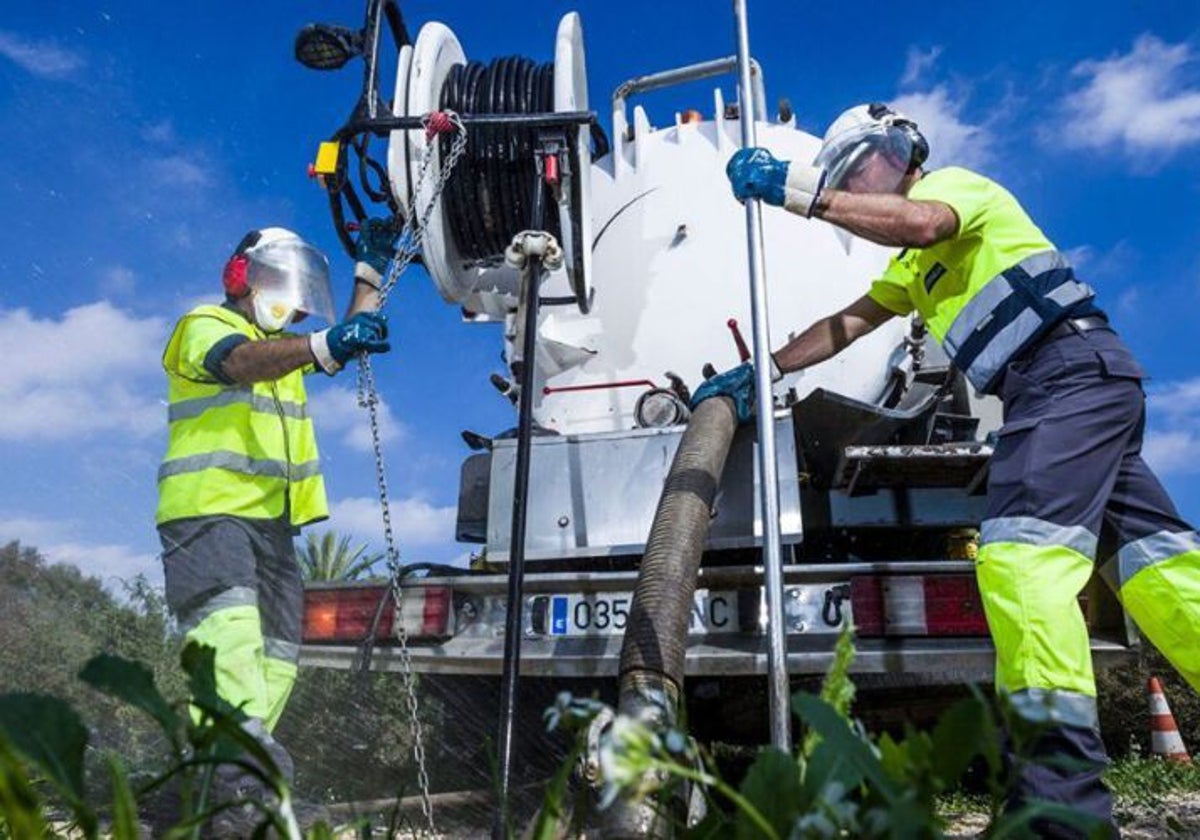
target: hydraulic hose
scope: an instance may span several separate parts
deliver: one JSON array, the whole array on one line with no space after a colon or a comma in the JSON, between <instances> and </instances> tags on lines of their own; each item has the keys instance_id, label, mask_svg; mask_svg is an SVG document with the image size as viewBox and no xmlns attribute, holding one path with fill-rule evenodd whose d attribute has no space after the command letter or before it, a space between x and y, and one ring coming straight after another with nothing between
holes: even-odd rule
<instances>
[{"instance_id":1,"label":"hydraulic hose","mask_svg":"<svg viewBox=\"0 0 1200 840\"><path fill-rule=\"evenodd\" d=\"M622 647L618 712L651 724L675 725L682 696L686 642L699 567L710 525L713 504L737 422L735 407L728 397L714 397L701 402L693 412L666 478L642 561ZM603 834L607 838L638 838L663 835L669 823L650 806L618 800L605 813Z\"/></svg>"}]
</instances>

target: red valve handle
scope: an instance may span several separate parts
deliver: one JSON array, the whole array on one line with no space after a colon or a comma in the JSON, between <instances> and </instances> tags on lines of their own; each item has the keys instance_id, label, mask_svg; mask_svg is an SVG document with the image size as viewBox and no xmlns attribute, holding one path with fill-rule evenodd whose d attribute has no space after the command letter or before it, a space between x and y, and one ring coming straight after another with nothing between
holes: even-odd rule
<instances>
[{"instance_id":1,"label":"red valve handle","mask_svg":"<svg viewBox=\"0 0 1200 840\"><path fill-rule=\"evenodd\" d=\"M751 357L751 353L740 332L737 320L731 317L727 322L728 327L732 333L738 352L741 361L746 363Z\"/></svg>"},{"instance_id":2,"label":"red valve handle","mask_svg":"<svg viewBox=\"0 0 1200 840\"><path fill-rule=\"evenodd\" d=\"M448 113L443 111L430 112L426 121L426 141L428 142L433 139L436 135L450 132L455 130L455 125Z\"/></svg>"}]
</instances>

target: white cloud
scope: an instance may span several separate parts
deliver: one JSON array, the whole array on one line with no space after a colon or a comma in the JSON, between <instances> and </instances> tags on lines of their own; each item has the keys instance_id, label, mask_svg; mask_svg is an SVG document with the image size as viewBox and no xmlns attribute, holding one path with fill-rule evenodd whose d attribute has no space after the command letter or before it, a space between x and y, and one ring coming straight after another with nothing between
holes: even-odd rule
<instances>
[{"instance_id":1,"label":"white cloud","mask_svg":"<svg viewBox=\"0 0 1200 840\"><path fill-rule=\"evenodd\" d=\"M1072 75L1085 79L1085 86L1066 97L1062 104L1063 118L1059 130L1045 136L1048 142L1063 142L1072 147L1099 149L1118 146L1130 154L1169 153L1200 141L1200 87L1187 85L1180 71L1197 59L1188 43L1169 44L1150 34L1143 34L1136 39L1130 52L1105 59L1084 61L1075 66Z\"/></svg>"},{"instance_id":2,"label":"white cloud","mask_svg":"<svg viewBox=\"0 0 1200 840\"><path fill-rule=\"evenodd\" d=\"M164 584L162 567L158 553L140 553L125 545L109 544L87 544L75 542L66 542L36 547L49 562L74 565L86 574L99 578L110 591L119 594L123 591L123 584L142 574L151 586L161 589Z\"/></svg>"},{"instance_id":3,"label":"white cloud","mask_svg":"<svg viewBox=\"0 0 1200 840\"><path fill-rule=\"evenodd\" d=\"M136 287L136 275L132 270L124 266L113 266L103 271L101 275L100 290L104 295L117 295L126 296L132 294Z\"/></svg>"},{"instance_id":4,"label":"white cloud","mask_svg":"<svg viewBox=\"0 0 1200 840\"><path fill-rule=\"evenodd\" d=\"M1148 405L1148 430L1142 456L1159 475L1200 473L1200 377L1192 379L1154 386L1149 394Z\"/></svg>"},{"instance_id":5,"label":"white cloud","mask_svg":"<svg viewBox=\"0 0 1200 840\"><path fill-rule=\"evenodd\" d=\"M389 506L393 530L402 555L410 548L424 548L455 544L456 505L437 506L421 498L412 497L404 499L391 499ZM382 550L384 541L382 518L378 499L370 497L357 497L340 500L332 504L328 527L339 532L357 534ZM408 555L409 560L417 559Z\"/></svg>"},{"instance_id":6,"label":"white cloud","mask_svg":"<svg viewBox=\"0 0 1200 840\"><path fill-rule=\"evenodd\" d=\"M85 64L82 57L57 45L54 41L26 39L12 32L0 31L0 55L10 60L32 74L46 78L57 79L67 77Z\"/></svg>"},{"instance_id":7,"label":"white cloud","mask_svg":"<svg viewBox=\"0 0 1200 840\"><path fill-rule=\"evenodd\" d=\"M905 93L895 98L891 105L917 122L921 132L928 140L931 150L930 161L935 166L959 165L970 168L980 168L990 160L993 137L984 125L966 123L961 116L966 99L952 97L946 85L939 85L929 91Z\"/></svg>"},{"instance_id":8,"label":"white cloud","mask_svg":"<svg viewBox=\"0 0 1200 840\"><path fill-rule=\"evenodd\" d=\"M910 46L907 53L906 66L900 81L900 87L909 87L918 83L927 71L931 69L944 50L942 46L934 46L923 52L919 47Z\"/></svg>"},{"instance_id":9,"label":"white cloud","mask_svg":"<svg viewBox=\"0 0 1200 840\"><path fill-rule=\"evenodd\" d=\"M356 389L352 386L340 385L328 385L320 388L313 388L310 397L310 410L321 438L326 438L330 435L338 435L342 444L356 451L373 452L368 411L358 406ZM377 408L381 442L386 445L402 441L408 433L403 425L396 420L387 403L381 396ZM353 376L355 371L349 371L346 375Z\"/></svg>"},{"instance_id":10,"label":"white cloud","mask_svg":"<svg viewBox=\"0 0 1200 840\"><path fill-rule=\"evenodd\" d=\"M182 154L174 154L169 156L149 159L145 163L148 175L153 185L162 188L203 188L212 184L212 176L205 165Z\"/></svg>"},{"instance_id":11,"label":"white cloud","mask_svg":"<svg viewBox=\"0 0 1200 840\"><path fill-rule=\"evenodd\" d=\"M151 142L168 144L176 141L176 134L172 121L165 119L145 126L140 133L144 139Z\"/></svg>"},{"instance_id":12,"label":"white cloud","mask_svg":"<svg viewBox=\"0 0 1200 840\"><path fill-rule=\"evenodd\" d=\"M1095 258L1095 247L1088 245L1079 246L1067 249L1063 252L1065 256L1070 263L1077 271L1085 269Z\"/></svg>"},{"instance_id":13,"label":"white cloud","mask_svg":"<svg viewBox=\"0 0 1200 840\"><path fill-rule=\"evenodd\" d=\"M85 574L99 578L110 591L120 595L123 591L123 583L143 574L151 585L162 589L163 575L158 553L141 552L126 545L105 543L92 544L80 539L79 523L27 517L0 518L0 545L18 539L23 546L34 547L49 563L74 565Z\"/></svg>"},{"instance_id":14,"label":"white cloud","mask_svg":"<svg viewBox=\"0 0 1200 840\"><path fill-rule=\"evenodd\" d=\"M158 318L140 319L103 301L67 310L59 320L35 318L26 309L0 310L0 357L6 361L0 368L0 441L43 441L72 439L102 431L120 431L143 437L161 431L165 416L161 403L160 358L167 334L165 321Z\"/></svg>"}]
</instances>

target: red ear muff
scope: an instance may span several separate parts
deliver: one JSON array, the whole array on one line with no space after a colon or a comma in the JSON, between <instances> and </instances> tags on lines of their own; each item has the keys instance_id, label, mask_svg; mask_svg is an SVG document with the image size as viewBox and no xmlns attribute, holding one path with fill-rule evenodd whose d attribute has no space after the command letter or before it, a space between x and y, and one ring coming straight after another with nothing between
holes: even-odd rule
<instances>
[{"instance_id":1,"label":"red ear muff","mask_svg":"<svg viewBox=\"0 0 1200 840\"><path fill-rule=\"evenodd\" d=\"M223 283L226 293L233 298L240 298L246 295L249 290L247 284L247 274L248 260L246 256L238 254L227 261L223 274Z\"/></svg>"},{"instance_id":2,"label":"red ear muff","mask_svg":"<svg viewBox=\"0 0 1200 840\"><path fill-rule=\"evenodd\" d=\"M245 253L260 241L263 232L257 230L252 230L245 235L239 243L231 257L226 264L223 273L223 283L226 293L233 298L240 298L249 293L247 282L248 258Z\"/></svg>"}]
</instances>

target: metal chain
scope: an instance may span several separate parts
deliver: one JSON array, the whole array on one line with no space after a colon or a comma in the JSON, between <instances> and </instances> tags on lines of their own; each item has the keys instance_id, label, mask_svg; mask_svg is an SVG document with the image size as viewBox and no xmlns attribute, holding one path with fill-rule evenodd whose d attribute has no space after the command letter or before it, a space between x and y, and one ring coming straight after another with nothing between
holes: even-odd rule
<instances>
[{"instance_id":1,"label":"metal chain","mask_svg":"<svg viewBox=\"0 0 1200 840\"><path fill-rule=\"evenodd\" d=\"M374 375L367 352L358 356L358 405L368 410L378 489L385 540L390 590L394 605L393 629L399 645L406 704L408 710L423 813L430 833L436 832L430 795L423 733L406 629L403 622L402 565L391 522L389 497L378 416L378 395ZM444 112L440 115L427 115L424 120L427 135L418 176L412 189L403 227L385 280L381 285L376 311L380 310L401 275L420 251L425 231L452 170L465 151L467 139L466 129L455 113ZM446 118L456 135L436 177L428 203L418 218L417 212L418 196L432 166L437 144L437 129L445 130Z\"/></svg>"}]
</instances>

